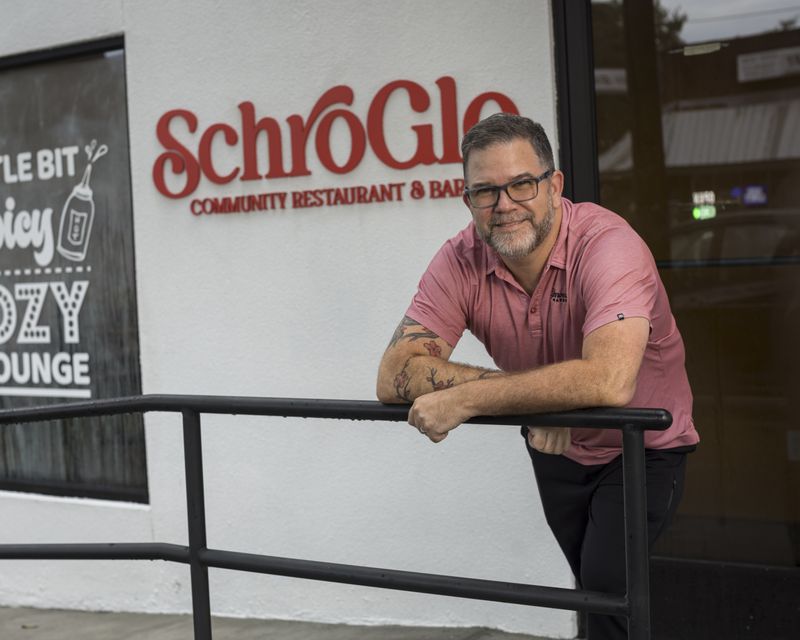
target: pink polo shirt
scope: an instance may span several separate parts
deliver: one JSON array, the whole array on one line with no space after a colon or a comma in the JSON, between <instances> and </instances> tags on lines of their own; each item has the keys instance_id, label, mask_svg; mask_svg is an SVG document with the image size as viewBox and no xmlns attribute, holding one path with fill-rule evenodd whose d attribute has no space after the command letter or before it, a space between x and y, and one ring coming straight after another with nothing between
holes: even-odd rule
<instances>
[{"instance_id":1,"label":"pink polo shirt","mask_svg":"<svg viewBox=\"0 0 800 640\"><path fill-rule=\"evenodd\" d=\"M645 447L659 449L694 445L700 440L692 420L692 395L684 366L685 350L650 250L625 220L612 212L592 203L574 203L562 198L563 215L559 235L532 296L521 287L493 249L479 238L473 223L443 245L430 264L406 314L455 347L466 328L480 340L501 371L519 371L581 357L584 337L602 325L635 316L649 319L651 332L638 377L636 393L629 407L667 408L673 416L672 426L664 432L645 431ZM616 430L572 428L572 444L564 455L584 465L606 463L621 453L621 432Z\"/></svg>"}]
</instances>

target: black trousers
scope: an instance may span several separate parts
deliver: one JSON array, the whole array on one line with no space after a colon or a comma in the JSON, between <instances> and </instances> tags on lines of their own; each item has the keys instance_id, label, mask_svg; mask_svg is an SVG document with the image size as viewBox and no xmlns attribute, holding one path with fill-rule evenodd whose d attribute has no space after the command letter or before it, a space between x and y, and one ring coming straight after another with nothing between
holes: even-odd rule
<instances>
[{"instance_id":1,"label":"black trousers","mask_svg":"<svg viewBox=\"0 0 800 640\"><path fill-rule=\"evenodd\" d=\"M526 439L546 518L576 578L580 588L624 595L626 585L622 455L606 464L587 466L579 464L561 455L543 454L531 448ZM646 450L647 527L650 548L672 520L683 492L686 458L686 452L663 450ZM624 617L589 614L587 618L587 640L615 640L627 638L627 622Z\"/></svg>"}]
</instances>

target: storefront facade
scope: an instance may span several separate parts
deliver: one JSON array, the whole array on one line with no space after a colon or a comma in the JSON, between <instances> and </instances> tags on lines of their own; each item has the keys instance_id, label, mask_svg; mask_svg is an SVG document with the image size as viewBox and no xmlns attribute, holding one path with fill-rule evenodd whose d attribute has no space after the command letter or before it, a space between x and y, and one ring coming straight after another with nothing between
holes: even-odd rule
<instances>
[{"instance_id":1,"label":"storefront facade","mask_svg":"<svg viewBox=\"0 0 800 640\"><path fill-rule=\"evenodd\" d=\"M681 611L682 621L699 629L691 608L669 599L688 570L699 585L698 565L743 567L741 581L760 571L765 585L797 585L800 441L791 411L797 380L798 260L797 157L800 153L800 38L789 14L765 9L758 26L710 33L714 12L655 3L507 2L338 2L253 3L96 1L61 4L4 0L0 63L0 138L2 407L145 393L373 399L376 364L434 250L469 222L461 194L460 137L478 118L502 109L530 115L543 124L558 152L571 198L597 200L624 215L652 246L684 336L702 446L692 457L687 495L673 530L656 548L657 610ZM413 430L398 426L215 416L204 423L209 544L215 548L568 587L573 581L545 524L523 446L512 428L465 428L443 446L427 446ZM153 414L112 424L58 424L4 431L0 507L7 516L2 542L185 541L180 426L173 416ZM418 625L481 625L551 637L574 637L579 621L569 613L220 572L211 572L212 610L222 615ZM8 563L0 574L0 605L173 612L191 607L187 571L164 563ZM475 340L465 338L453 357L478 364L491 364Z\"/></svg>"}]
</instances>

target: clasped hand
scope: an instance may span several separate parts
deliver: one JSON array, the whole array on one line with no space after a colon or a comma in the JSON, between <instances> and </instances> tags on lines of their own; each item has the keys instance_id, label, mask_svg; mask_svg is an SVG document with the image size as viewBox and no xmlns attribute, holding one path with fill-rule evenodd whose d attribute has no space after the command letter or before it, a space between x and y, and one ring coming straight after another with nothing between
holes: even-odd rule
<instances>
[{"instance_id":1,"label":"clasped hand","mask_svg":"<svg viewBox=\"0 0 800 640\"><path fill-rule=\"evenodd\" d=\"M571 435L569 427L528 427L528 432L527 437L529 445L534 449L543 453L557 455L563 454L571 444Z\"/></svg>"},{"instance_id":2,"label":"clasped hand","mask_svg":"<svg viewBox=\"0 0 800 640\"><path fill-rule=\"evenodd\" d=\"M446 438L449 432L473 416L466 407L458 386L418 396L409 410L408 423L436 444ZM571 444L570 428L563 427L528 427L527 439L531 447L543 453L557 455L563 454Z\"/></svg>"},{"instance_id":3,"label":"clasped hand","mask_svg":"<svg viewBox=\"0 0 800 640\"><path fill-rule=\"evenodd\" d=\"M460 397L459 388L453 387L419 396L414 402L408 414L408 423L436 444L446 438L449 432L473 416L464 408L464 404Z\"/></svg>"}]
</instances>

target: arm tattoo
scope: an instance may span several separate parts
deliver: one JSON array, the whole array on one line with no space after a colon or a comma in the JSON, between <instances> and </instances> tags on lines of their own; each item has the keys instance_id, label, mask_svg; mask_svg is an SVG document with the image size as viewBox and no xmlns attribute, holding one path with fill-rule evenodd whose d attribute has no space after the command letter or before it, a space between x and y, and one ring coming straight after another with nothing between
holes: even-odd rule
<instances>
[{"instance_id":1,"label":"arm tattoo","mask_svg":"<svg viewBox=\"0 0 800 640\"><path fill-rule=\"evenodd\" d=\"M490 370L484 370L478 377L479 381L480 380L501 375L502 375L502 371Z\"/></svg>"},{"instance_id":2,"label":"arm tattoo","mask_svg":"<svg viewBox=\"0 0 800 640\"><path fill-rule=\"evenodd\" d=\"M437 391L451 387L455 385L454 384L455 377L448 378L446 381L440 380L436 380L437 369L432 367L428 370L430 370L430 376L426 377L426 380L431 383L433 391Z\"/></svg>"},{"instance_id":3,"label":"arm tattoo","mask_svg":"<svg viewBox=\"0 0 800 640\"><path fill-rule=\"evenodd\" d=\"M406 316L404 316L394 333L388 347L393 347L402 339L407 339L413 342L413 341L424 338L437 339L439 336L432 332L426 330L420 331L416 331L406 334L406 328L413 326L421 327L418 322Z\"/></svg>"},{"instance_id":4,"label":"arm tattoo","mask_svg":"<svg viewBox=\"0 0 800 640\"><path fill-rule=\"evenodd\" d=\"M441 358L441 348L435 341L431 340L431 341L423 343L423 347L424 346L428 352L430 356L435 357Z\"/></svg>"},{"instance_id":5,"label":"arm tattoo","mask_svg":"<svg viewBox=\"0 0 800 640\"><path fill-rule=\"evenodd\" d=\"M394 377L394 386L396 391L396 395L398 399L408 402L413 402L409 388L411 381L411 376L407 373L407 369L412 358L408 358L405 363L402 370Z\"/></svg>"}]
</instances>

